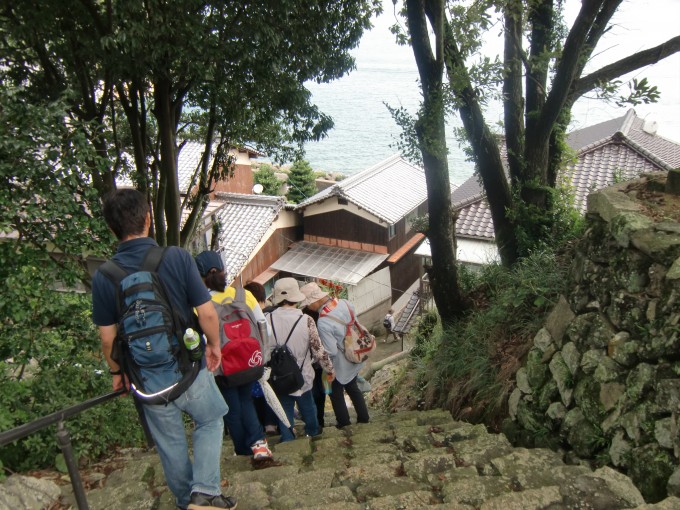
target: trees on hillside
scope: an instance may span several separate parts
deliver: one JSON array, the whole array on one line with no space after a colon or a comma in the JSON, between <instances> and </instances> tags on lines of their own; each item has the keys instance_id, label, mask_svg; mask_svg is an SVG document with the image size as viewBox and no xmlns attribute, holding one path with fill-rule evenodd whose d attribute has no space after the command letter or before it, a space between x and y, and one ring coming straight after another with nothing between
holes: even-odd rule
<instances>
[{"instance_id":1,"label":"trees on hillside","mask_svg":"<svg viewBox=\"0 0 680 510\"><path fill-rule=\"evenodd\" d=\"M141 3L133 0L77 1L46 0L37 5L32 2L5 2L0 19L0 77L5 84L26 86L28 100L36 103L65 98L68 116L78 121L98 158L91 158L84 170L100 196L114 188L116 175L128 174L138 188L147 193L153 206L155 235L161 244L185 244L190 238L213 182L229 172L228 148L248 142L273 155L291 158L305 141L319 139L332 125L331 119L317 109L303 85L306 80L329 81L345 74L354 66L349 50L356 46L374 11L380 8L378 0L303 0L291 3L271 2L245 4L218 0L155 0ZM184 139L200 140L205 146L203 161L196 170L197 193L180 203L176 162ZM193 212L180 231L181 207L193 206Z\"/></svg>"},{"instance_id":2,"label":"trees on hillside","mask_svg":"<svg viewBox=\"0 0 680 510\"><path fill-rule=\"evenodd\" d=\"M288 186L288 191L286 196L289 202L295 203L299 203L317 193L315 181L315 174L310 164L305 160L299 159L294 162L289 171L287 184Z\"/></svg>"},{"instance_id":3,"label":"trees on hillside","mask_svg":"<svg viewBox=\"0 0 680 510\"><path fill-rule=\"evenodd\" d=\"M544 241L559 227L555 207L557 173L564 151L563 135L568 125L572 106L583 94L597 89L603 95L612 95L618 83L614 80L627 73L658 61L680 50L680 37L675 37L656 47L641 51L596 70L586 72L586 67L622 0L592 0L584 3L571 27L565 26L560 14L561 4L552 0L496 0L464 4L443 0L405 0L408 35L419 69L430 68L439 73L439 65L445 68L444 98L422 82L424 102L415 124L432 130L443 111L456 111L462 119L464 132L489 202L499 250L503 264L510 265L539 242ZM424 137L418 132L416 140L422 153L428 184L429 202L438 204L449 198L449 187L430 185L442 182L443 165L428 156L434 149L446 155L445 141L426 132ZM484 116L483 109L490 97L499 91L503 100L505 137L503 149ZM497 12L503 25L504 51L502 59L479 58L482 39L495 24ZM430 218L430 242L446 246L445 250L433 251L433 267L437 267L439 257L453 257L448 242L436 239L448 233L448 219L438 231ZM644 81L634 82L630 96L619 97L619 101L653 101L658 92ZM433 289L437 303L446 298ZM504 169L502 153L506 153L507 175ZM443 317L451 311L445 306ZM440 260L439 267L449 270Z\"/></svg>"},{"instance_id":4,"label":"trees on hillside","mask_svg":"<svg viewBox=\"0 0 680 510\"><path fill-rule=\"evenodd\" d=\"M263 189L262 194L275 196L280 194L281 189L283 182L276 175L272 166L268 164L262 164L253 174L254 183L262 185Z\"/></svg>"}]
</instances>

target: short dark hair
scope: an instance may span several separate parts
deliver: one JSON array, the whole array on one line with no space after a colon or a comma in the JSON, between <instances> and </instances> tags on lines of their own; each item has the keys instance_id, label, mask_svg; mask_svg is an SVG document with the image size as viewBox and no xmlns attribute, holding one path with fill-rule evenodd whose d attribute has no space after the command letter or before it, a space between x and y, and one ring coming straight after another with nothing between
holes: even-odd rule
<instances>
[{"instance_id":1,"label":"short dark hair","mask_svg":"<svg viewBox=\"0 0 680 510\"><path fill-rule=\"evenodd\" d=\"M226 288L226 281L225 272L217 270L216 268L212 268L203 278L205 284L208 289L219 292L224 292Z\"/></svg>"},{"instance_id":2,"label":"short dark hair","mask_svg":"<svg viewBox=\"0 0 680 510\"><path fill-rule=\"evenodd\" d=\"M103 205L103 212L104 218L107 224L119 240L121 240L131 235L137 235L143 233L145 226L146 217L149 212L149 205L144 194L137 190L128 188L113 191L105 197Z\"/></svg>"},{"instance_id":3,"label":"short dark hair","mask_svg":"<svg viewBox=\"0 0 680 510\"><path fill-rule=\"evenodd\" d=\"M266 293L265 289L263 285L255 281L251 281L244 285L244 289L249 290L258 302L262 303L266 301Z\"/></svg>"}]
</instances>

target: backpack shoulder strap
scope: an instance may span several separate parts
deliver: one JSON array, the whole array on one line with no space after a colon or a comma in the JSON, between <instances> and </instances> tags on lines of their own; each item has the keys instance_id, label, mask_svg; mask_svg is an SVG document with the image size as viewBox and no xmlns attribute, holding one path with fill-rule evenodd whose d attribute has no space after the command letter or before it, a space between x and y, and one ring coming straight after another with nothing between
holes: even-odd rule
<instances>
[{"instance_id":1,"label":"backpack shoulder strap","mask_svg":"<svg viewBox=\"0 0 680 510\"><path fill-rule=\"evenodd\" d=\"M336 322L344 326L346 326L348 325L338 318L334 317L330 315L324 315L321 317L326 318L327 318Z\"/></svg>"},{"instance_id":2,"label":"backpack shoulder strap","mask_svg":"<svg viewBox=\"0 0 680 510\"><path fill-rule=\"evenodd\" d=\"M267 314L270 318L271 328L272 326L272 331L275 341L275 342L278 347L278 340L276 334L274 323L274 318L273 311Z\"/></svg>"},{"instance_id":3,"label":"backpack shoulder strap","mask_svg":"<svg viewBox=\"0 0 680 510\"><path fill-rule=\"evenodd\" d=\"M164 247L156 246L152 246L147 252L140 267L140 270L152 272L157 272L160 265L165 254L166 249Z\"/></svg>"},{"instance_id":4,"label":"backpack shoulder strap","mask_svg":"<svg viewBox=\"0 0 680 510\"><path fill-rule=\"evenodd\" d=\"M302 318L304 314L301 314L293 325L283 345L287 345L287 344L291 337L293 333L296 328L297 324L299 323Z\"/></svg>"},{"instance_id":5,"label":"backpack shoulder strap","mask_svg":"<svg viewBox=\"0 0 680 510\"><path fill-rule=\"evenodd\" d=\"M119 316L122 308L122 299L120 288L121 281L130 274L119 264L112 260L108 260L99 267L99 271L114 285L116 300L115 298L117 316Z\"/></svg>"},{"instance_id":6,"label":"backpack shoulder strap","mask_svg":"<svg viewBox=\"0 0 680 510\"><path fill-rule=\"evenodd\" d=\"M117 290L118 290L121 281L127 276L128 276L128 272L124 269L116 262L112 260L108 260L97 269L109 280L115 285Z\"/></svg>"},{"instance_id":7,"label":"backpack shoulder strap","mask_svg":"<svg viewBox=\"0 0 680 510\"><path fill-rule=\"evenodd\" d=\"M236 290L234 301L241 303L246 303L246 296L245 289L240 285L239 285L235 288Z\"/></svg>"}]
</instances>

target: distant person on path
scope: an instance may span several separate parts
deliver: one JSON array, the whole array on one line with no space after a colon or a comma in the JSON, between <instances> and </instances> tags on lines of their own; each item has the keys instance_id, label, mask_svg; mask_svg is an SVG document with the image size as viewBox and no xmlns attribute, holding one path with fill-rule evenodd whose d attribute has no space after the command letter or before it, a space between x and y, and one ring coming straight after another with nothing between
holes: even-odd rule
<instances>
[{"instance_id":1,"label":"distant person on path","mask_svg":"<svg viewBox=\"0 0 680 510\"><path fill-rule=\"evenodd\" d=\"M176 505L181 510L207 508L236 508L236 499L221 495L220 460L224 427L222 417L229 411L216 385L212 372L220 365L221 357L217 315L191 255L180 247L168 247L158 269L158 273L178 314L189 324L194 308L207 342L200 372L189 388L176 399L166 404L155 405L143 404L144 414L160 457L167 483L175 497ZM138 271L149 249L158 245L148 236L151 221L149 207L144 194L134 189L121 189L108 194L103 205L103 212L106 223L119 240L118 249L112 259L128 272ZM116 336L120 312L117 305L117 288L102 272L96 272L92 282L93 322L98 326L103 352L113 377L112 385L114 390L123 389L125 385L120 366L112 358L111 353ZM193 465L190 459L182 412L187 413L196 423L192 433L193 453Z\"/></svg>"},{"instance_id":2,"label":"distant person on path","mask_svg":"<svg viewBox=\"0 0 680 510\"><path fill-rule=\"evenodd\" d=\"M254 460L258 461L272 458L272 454L268 446L264 431L258 417L252 396L252 392L255 381L237 386L229 386L223 376L217 375L215 378L219 389L229 408L229 412L224 417L224 422L232 439L236 455L252 455ZM196 258L196 264L206 286L209 290L212 300L216 305L226 300L233 301L236 297L236 288L228 287L223 262L219 254L213 251L203 251ZM247 289L245 293L246 305L252 310L255 321L266 320L256 299Z\"/></svg>"},{"instance_id":3,"label":"distant person on path","mask_svg":"<svg viewBox=\"0 0 680 510\"><path fill-rule=\"evenodd\" d=\"M324 347L330 356L335 368L335 379L332 383L331 401L337 421L336 427L341 428L350 424L350 417L344 397L346 391L356 411L358 423L369 423L369 413L362 393L357 384L357 376L365 363L354 363L345 358L343 351L346 328L342 324L330 318L331 316L345 324L349 324L351 320L350 308L354 314L354 307L348 300L332 298L315 283L308 283L300 289L306 296L304 303L307 307L319 313L317 327Z\"/></svg>"},{"instance_id":4,"label":"distant person on path","mask_svg":"<svg viewBox=\"0 0 680 510\"><path fill-rule=\"evenodd\" d=\"M295 392L285 395L277 395L291 425L294 423L294 408L296 403L305 424L305 434L312 437L320 434L317 412L311 391L314 379L313 363L316 359L329 375L334 373L334 367L328 354L322 346L314 320L309 315L303 314L298 305L306 299L300 290L298 282L293 278L282 278L276 282L272 300L274 305L279 307L267 315L274 341L269 343L269 355L277 345L283 345L289 336L287 344L301 370L304 380L303 386ZM280 420L279 425L281 433L281 442L292 441L295 437L292 426L288 429Z\"/></svg>"},{"instance_id":5,"label":"distant person on path","mask_svg":"<svg viewBox=\"0 0 680 510\"><path fill-rule=\"evenodd\" d=\"M386 343L388 339L390 334L392 334L395 341L399 340L398 334L394 330L395 324L395 320L393 314L394 313L392 308L390 308L384 318L383 324L386 330L386 336L382 343Z\"/></svg>"}]
</instances>

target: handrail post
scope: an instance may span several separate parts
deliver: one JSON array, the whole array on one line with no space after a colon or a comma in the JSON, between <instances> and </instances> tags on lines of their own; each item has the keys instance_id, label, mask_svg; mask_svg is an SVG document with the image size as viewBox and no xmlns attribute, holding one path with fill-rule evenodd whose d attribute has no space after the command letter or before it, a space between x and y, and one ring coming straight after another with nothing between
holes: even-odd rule
<instances>
[{"instance_id":1,"label":"handrail post","mask_svg":"<svg viewBox=\"0 0 680 510\"><path fill-rule=\"evenodd\" d=\"M77 464L74 457L69 432L64 426L64 422L60 420L57 425L57 434L56 432L57 441L62 452L67 466L77 505L79 510L90 510L88 505Z\"/></svg>"}]
</instances>

